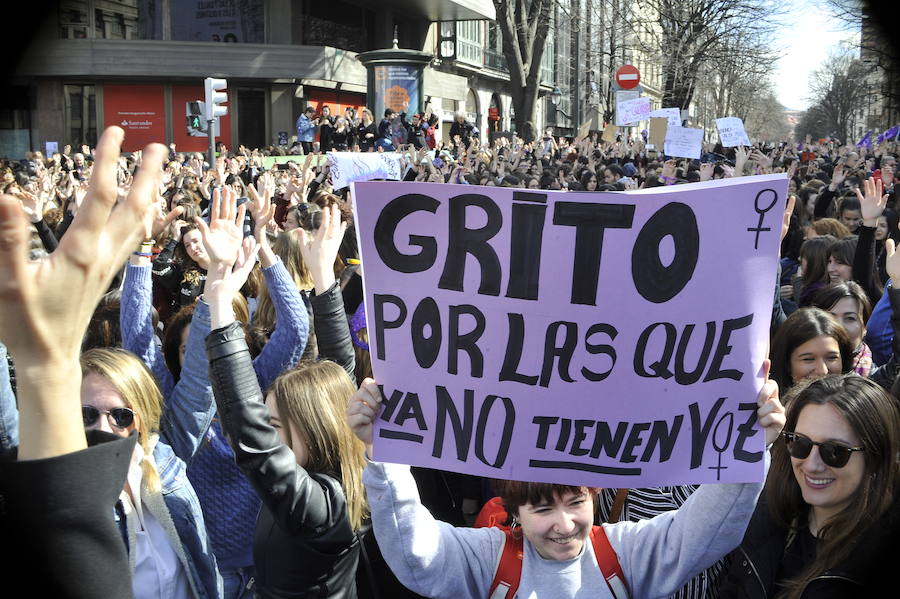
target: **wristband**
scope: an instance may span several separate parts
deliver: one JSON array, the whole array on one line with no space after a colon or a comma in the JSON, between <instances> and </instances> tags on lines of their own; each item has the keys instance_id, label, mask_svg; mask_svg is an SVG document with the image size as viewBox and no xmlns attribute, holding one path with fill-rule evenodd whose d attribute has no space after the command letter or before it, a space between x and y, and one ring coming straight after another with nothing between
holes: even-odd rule
<instances>
[{"instance_id":1,"label":"wristband","mask_svg":"<svg viewBox=\"0 0 900 599\"><path fill-rule=\"evenodd\" d=\"M148 252L137 251L132 253L134 255L142 257L152 258L152 253Z\"/></svg>"}]
</instances>

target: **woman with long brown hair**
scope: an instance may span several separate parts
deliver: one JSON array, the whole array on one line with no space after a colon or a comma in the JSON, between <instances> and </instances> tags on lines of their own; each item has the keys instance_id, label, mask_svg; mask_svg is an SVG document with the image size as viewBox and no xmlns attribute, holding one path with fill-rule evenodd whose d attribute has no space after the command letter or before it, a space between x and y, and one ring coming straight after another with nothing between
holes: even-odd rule
<instances>
[{"instance_id":1,"label":"woman with long brown hair","mask_svg":"<svg viewBox=\"0 0 900 599\"><path fill-rule=\"evenodd\" d=\"M896 543L886 531L896 532L897 497L900 490L900 412L895 401L876 383L854 374L830 376L813 381L789 401L782 440L772 447L772 462L764 494L740 547L732 554L732 565L720 590L720 597L776 597L780 598L874 596L883 591L874 583L873 568L878 562L896 563ZM880 577L890 578L890 571L881 570Z\"/></svg>"}]
</instances>

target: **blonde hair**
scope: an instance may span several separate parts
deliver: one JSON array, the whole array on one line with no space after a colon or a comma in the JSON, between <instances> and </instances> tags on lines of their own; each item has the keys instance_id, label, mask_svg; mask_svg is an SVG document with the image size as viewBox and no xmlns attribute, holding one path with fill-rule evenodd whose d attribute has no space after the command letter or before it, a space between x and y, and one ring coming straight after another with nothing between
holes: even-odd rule
<instances>
[{"instance_id":1,"label":"blonde hair","mask_svg":"<svg viewBox=\"0 0 900 599\"><path fill-rule=\"evenodd\" d=\"M280 232L272 246L273 252L280 257L285 267L299 290L308 290L315 286L310 272L302 257L299 240L296 236L288 232ZM267 286L263 284L259 287L257 308L254 313L253 324L269 331L274 330L276 326L275 309Z\"/></svg>"},{"instance_id":2,"label":"blonde hair","mask_svg":"<svg viewBox=\"0 0 900 599\"><path fill-rule=\"evenodd\" d=\"M340 478L346 499L348 518L354 531L360 528L368 513L361 473L365 469L364 444L352 433L345 420L345 412L349 399L357 391L346 371L334 362L323 360L315 362L305 362L293 369L285 372L275 380L268 391L273 394L282 422L287 421L297 429L306 441L308 456L306 467L308 471L332 475ZM289 445L293 445L290 426L284 425L283 430Z\"/></svg>"},{"instance_id":3,"label":"blonde hair","mask_svg":"<svg viewBox=\"0 0 900 599\"><path fill-rule=\"evenodd\" d=\"M139 358L126 350L118 348L95 348L83 353L80 358L82 376L92 373L103 377L118 393L126 405L135 412L135 427L139 436L139 442L146 456L142 463L144 483L149 491L158 492L162 489L159 475L154 465L150 443L152 434L158 432L164 404L162 395L151 373Z\"/></svg>"}]
</instances>

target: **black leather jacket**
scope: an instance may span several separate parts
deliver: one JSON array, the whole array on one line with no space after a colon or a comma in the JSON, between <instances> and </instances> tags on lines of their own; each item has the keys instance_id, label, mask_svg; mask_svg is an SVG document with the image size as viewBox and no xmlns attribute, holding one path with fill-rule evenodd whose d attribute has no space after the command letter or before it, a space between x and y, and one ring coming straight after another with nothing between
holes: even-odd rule
<instances>
[{"instance_id":1,"label":"black leather jacket","mask_svg":"<svg viewBox=\"0 0 900 599\"><path fill-rule=\"evenodd\" d=\"M339 478L326 474L309 472L297 465L293 451L281 442L276 430L269 425L269 414L260 391L242 329L238 323L212 331L206 339L211 381L222 426L232 446L236 461L263 501L257 523L254 552L259 596L264 597L318 597L334 599L356 599L355 577L359 554L359 544L347 517L345 499Z\"/></svg>"}]
</instances>

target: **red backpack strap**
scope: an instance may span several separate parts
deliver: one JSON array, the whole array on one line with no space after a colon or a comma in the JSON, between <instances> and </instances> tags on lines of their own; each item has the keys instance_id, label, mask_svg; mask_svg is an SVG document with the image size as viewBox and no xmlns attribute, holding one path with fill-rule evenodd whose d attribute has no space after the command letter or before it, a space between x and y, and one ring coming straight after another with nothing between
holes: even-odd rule
<instances>
[{"instance_id":1,"label":"red backpack strap","mask_svg":"<svg viewBox=\"0 0 900 599\"><path fill-rule=\"evenodd\" d=\"M520 531L514 531L504 530L504 544L499 555L494 577L488 595L488 599L513 599L517 591L521 577L523 561L523 539Z\"/></svg>"},{"instance_id":2,"label":"red backpack strap","mask_svg":"<svg viewBox=\"0 0 900 599\"><path fill-rule=\"evenodd\" d=\"M596 560L603 576L612 594L615 599L628 599L629 596L625 579L617 555L612 547L602 526L593 526L590 536Z\"/></svg>"}]
</instances>

